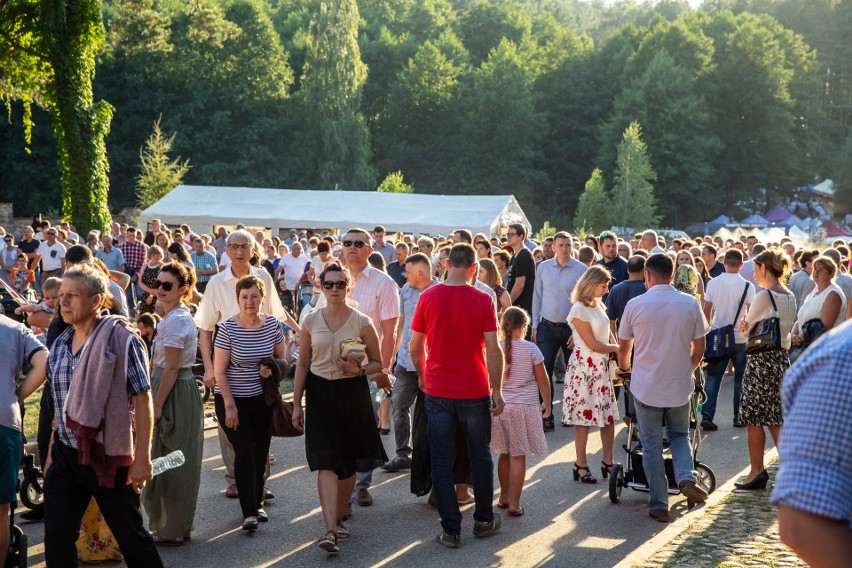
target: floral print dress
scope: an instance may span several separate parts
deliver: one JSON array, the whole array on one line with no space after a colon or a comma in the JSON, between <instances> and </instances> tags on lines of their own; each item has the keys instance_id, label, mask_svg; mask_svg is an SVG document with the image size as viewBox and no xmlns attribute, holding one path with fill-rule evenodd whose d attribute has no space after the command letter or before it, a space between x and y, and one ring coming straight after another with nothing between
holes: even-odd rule
<instances>
[{"instance_id":1,"label":"floral print dress","mask_svg":"<svg viewBox=\"0 0 852 568\"><path fill-rule=\"evenodd\" d=\"M594 426L603 427L616 422L620 419L609 375L608 365L609 355L593 352L582 340L573 322L576 318L590 324L596 340L605 344L609 343L609 320L601 302L597 301L594 306L587 306L580 302L575 303L568 317L568 322L573 331L574 349L567 365L566 378L564 385L563 418L563 425Z\"/></svg>"}]
</instances>

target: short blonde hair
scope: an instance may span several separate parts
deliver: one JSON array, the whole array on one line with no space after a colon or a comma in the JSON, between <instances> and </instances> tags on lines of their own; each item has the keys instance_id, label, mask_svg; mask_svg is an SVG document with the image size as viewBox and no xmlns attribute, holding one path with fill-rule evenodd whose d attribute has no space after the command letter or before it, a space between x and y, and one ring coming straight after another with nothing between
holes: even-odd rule
<instances>
[{"instance_id":1,"label":"short blonde hair","mask_svg":"<svg viewBox=\"0 0 852 568\"><path fill-rule=\"evenodd\" d=\"M609 283L612 279L610 274L607 269L600 265L592 265L586 270L577 283L572 293L572 302L581 302L587 306L593 305L594 299L594 288L602 283Z\"/></svg>"}]
</instances>

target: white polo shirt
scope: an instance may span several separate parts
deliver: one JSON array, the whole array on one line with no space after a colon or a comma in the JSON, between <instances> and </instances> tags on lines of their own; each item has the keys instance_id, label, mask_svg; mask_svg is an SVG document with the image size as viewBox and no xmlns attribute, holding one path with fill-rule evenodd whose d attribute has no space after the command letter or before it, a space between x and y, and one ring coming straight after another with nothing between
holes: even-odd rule
<instances>
[{"instance_id":1,"label":"white polo shirt","mask_svg":"<svg viewBox=\"0 0 852 568\"><path fill-rule=\"evenodd\" d=\"M37 253L41 257L42 267L44 271L54 271L62 268L62 261L65 257L66 247L57 241L54 242L53 246L48 245L47 240L40 243Z\"/></svg>"}]
</instances>

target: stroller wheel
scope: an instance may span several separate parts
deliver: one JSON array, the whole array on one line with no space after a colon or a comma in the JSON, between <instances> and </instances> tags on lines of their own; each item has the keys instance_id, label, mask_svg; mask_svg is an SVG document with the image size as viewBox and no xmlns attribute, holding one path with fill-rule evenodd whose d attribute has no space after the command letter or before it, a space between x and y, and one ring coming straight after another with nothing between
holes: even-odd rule
<instances>
[{"instance_id":1,"label":"stroller wheel","mask_svg":"<svg viewBox=\"0 0 852 568\"><path fill-rule=\"evenodd\" d=\"M41 475L38 476L37 484L32 482L34 481L28 477L23 480L19 493L22 503L28 508L34 511L37 511L43 507L43 488L42 490L43 479Z\"/></svg>"},{"instance_id":2,"label":"stroller wheel","mask_svg":"<svg viewBox=\"0 0 852 568\"><path fill-rule=\"evenodd\" d=\"M203 376L196 375L194 378L200 395L202 399L202 402L207 402L212 394L212 389L208 388L204 383Z\"/></svg>"},{"instance_id":3,"label":"stroller wheel","mask_svg":"<svg viewBox=\"0 0 852 568\"><path fill-rule=\"evenodd\" d=\"M624 486L624 470L622 464L616 462L612 467L609 483L609 496L612 503L618 503L620 500L621 493Z\"/></svg>"},{"instance_id":4,"label":"stroller wheel","mask_svg":"<svg viewBox=\"0 0 852 568\"><path fill-rule=\"evenodd\" d=\"M696 479L696 484L703 489L709 494L713 493L716 487L716 479L714 473L710 467L703 463L698 463L695 465Z\"/></svg>"},{"instance_id":5,"label":"stroller wheel","mask_svg":"<svg viewBox=\"0 0 852 568\"><path fill-rule=\"evenodd\" d=\"M10 533L10 539L8 555L5 559L5 566L17 568L26 568L28 565L28 541L27 537L17 525L12 525Z\"/></svg>"}]
</instances>

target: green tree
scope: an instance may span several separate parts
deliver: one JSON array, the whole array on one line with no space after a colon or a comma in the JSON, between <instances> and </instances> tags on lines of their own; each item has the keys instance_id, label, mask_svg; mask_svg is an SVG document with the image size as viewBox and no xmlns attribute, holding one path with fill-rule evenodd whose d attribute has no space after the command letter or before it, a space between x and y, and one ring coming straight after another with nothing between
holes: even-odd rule
<instances>
[{"instance_id":1,"label":"green tree","mask_svg":"<svg viewBox=\"0 0 852 568\"><path fill-rule=\"evenodd\" d=\"M341 187L346 188L364 188L374 186L375 172L371 163L371 150L368 130L360 109L362 90L367 77L367 68L361 60L359 46L357 41L359 14L355 0L340 0L322 4L316 21L312 23L302 83L301 99L305 112L303 158L306 168L306 185L323 188Z\"/></svg>"},{"instance_id":2,"label":"green tree","mask_svg":"<svg viewBox=\"0 0 852 568\"><path fill-rule=\"evenodd\" d=\"M140 173L136 180L137 202L139 208L144 210L161 199L182 182L183 177L190 168L188 159L182 162L180 156L174 159L170 159L169 154L172 150L175 134L167 138L161 127L159 118L153 125L153 131L140 151Z\"/></svg>"},{"instance_id":3,"label":"green tree","mask_svg":"<svg viewBox=\"0 0 852 568\"><path fill-rule=\"evenodd\" d=\"M612 225L623 228L641 229L654 227L658 221L652 182L656 179L656 175L652 169L645 144L642 138L641 125L637 122L632 122L624 131L623 138L618 147L614 184L611 195L612 203L611 211L612 217Z\"/></svg>"},{"instance_id":4,"label":"green tree","mask_svg":"<svg viewBox=\"0 0 852 568\"><path fill-rule=\"evenodd\" d=\"M101 17L101 2L97 0L38 2L34 0L21 0L0 3L0 87L0 100L21 100L24 104L23 119L28 140L32 125L31 103L39 104L50 113L58 148L62 186L62 213L83 235L94 229L105 230L111 221L107 201L109 185L105 138L109 131L113 108L108 102L95 100L92 88L96 56L104 40L104 29Z\"/></svg>"},{"instance_id":5,"label":"green tree","mask_svg":"<svg viewBox=\"0 0 852 568\"><path fill-rule=\"evenodd\" d=\"M404 178L401 171L397 171L389 173L378 187L376 191L387 193L413 193L413 185L404 183Z\"/></svg>"},{"instance_id":6,"label":"green tree","mask_svg":"<svg viewBox=\"0 0 852 568\"><path fill-rule=\"evenodd\" d=\"M606 192L604 178L601 170L596 168L586 183L584 191L580 196L578 206L574 220L575 227L584 227L596 234L606 229L611 225L608 221L612 204L610 199Z\"/></svg>"}]
</instances>

